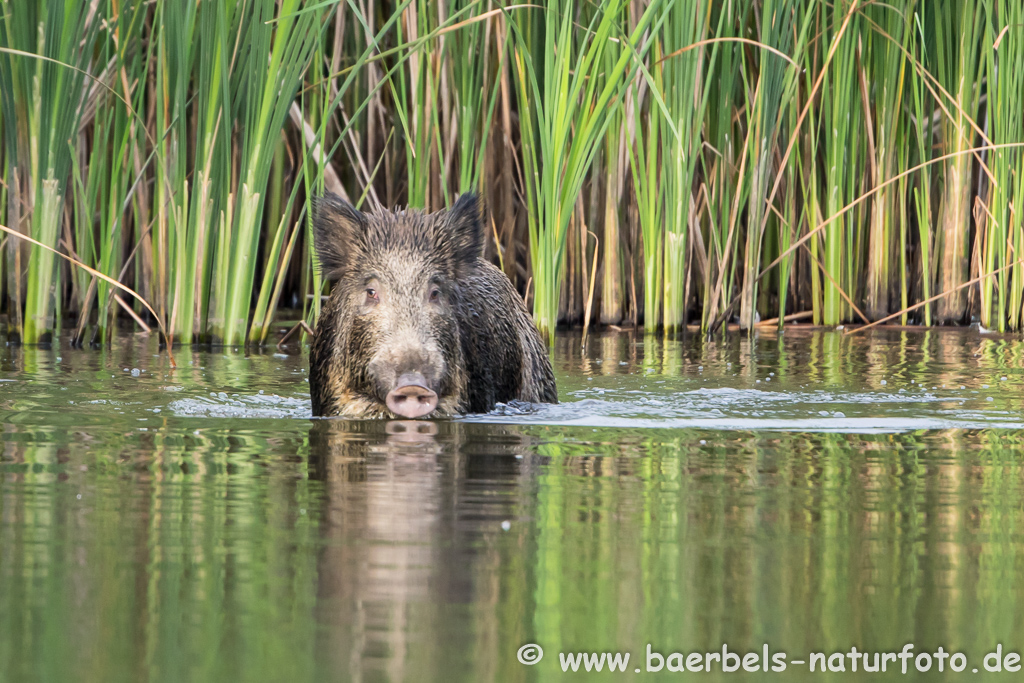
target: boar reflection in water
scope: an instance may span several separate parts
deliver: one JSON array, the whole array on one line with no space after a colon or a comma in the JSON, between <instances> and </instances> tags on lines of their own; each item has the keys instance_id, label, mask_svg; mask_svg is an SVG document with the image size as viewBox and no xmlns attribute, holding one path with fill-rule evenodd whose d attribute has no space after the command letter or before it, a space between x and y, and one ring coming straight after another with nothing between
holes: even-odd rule
<instances>
[{"instance_id":1,"label":"boar reflection in water","mask_svg":"<svg viewBox=\"0 0 1024 683\"><path fill-rule=\"evenodd\" d=\"M483 259L484 235L477 198L463 195L450 210L429 214L413 210L364 214L330 193L318 200L314 224L315 247L326 279L334 282L332 293L322 312L310 358L310 388L314 415L362 418L435 417L492 410L498 401L557 402L556 388L546 349L520 296L501 271Z\"/></svg>"},{"instance_id":2,"label":"boar reflection in water","mask_svg":"<svg viewBox=\"0 0 1024 683\"><path fill-rule=\"evenodd\" d=\"M444 653L451 641L474 638L481 619L490 625L483 632L495 634L501 597L491 573L498 562L497 540L502 533L501 520L518 521L520 500L513 492L527 486L538 440L515 429L459 422L322 420L313 423L309 436L309 475L325 498L315 524L321 547L316 570L319 648L329 660L328 671L348 672L343 678L354 680L433 680L426 652ZM471 604L480 606L480 617L467 620L442 617ZM507 648L495 641L476 654L486 661L496 661Z\"/></svg>"}]
</instances>

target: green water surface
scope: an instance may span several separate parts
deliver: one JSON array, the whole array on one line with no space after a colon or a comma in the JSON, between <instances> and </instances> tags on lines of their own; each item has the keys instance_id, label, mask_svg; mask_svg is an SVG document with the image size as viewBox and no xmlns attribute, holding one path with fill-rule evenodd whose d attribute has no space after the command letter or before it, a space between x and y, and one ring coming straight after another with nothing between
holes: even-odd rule
<instances>
[{"instance_id":1,"label":"green water surface","mask_svg":"<svg viewBox=\"0 0 1024 683\"><path fill-rule=\"evenodd\" d=\"M514 405L454 422L388 423L309 419L306 355L178 350L175 370L149 337L121 337L107 350L0 347L0 681L536 681L557 680L1019 680L1021 673L989 673L982 660L990 651L1024 652L1024 342L967 330L862 333L787 331L756 336L668 341L623 333L592 337L582 352L579 336L560 336L552 352L562 404L536 408ZM916 654L943 649L965 655L965 671L900 672L898 659L882 672L809 672L811 652L899 652L910 642ZM647 648L662 655L723 650L741 653L786 653L786 671L691 672L648 672ZM563 672L560 654L579 652L630 653L627 673ZM544 648L541 662L524 666L516 654L530 642Z\"/></svg>"}]
</instances>

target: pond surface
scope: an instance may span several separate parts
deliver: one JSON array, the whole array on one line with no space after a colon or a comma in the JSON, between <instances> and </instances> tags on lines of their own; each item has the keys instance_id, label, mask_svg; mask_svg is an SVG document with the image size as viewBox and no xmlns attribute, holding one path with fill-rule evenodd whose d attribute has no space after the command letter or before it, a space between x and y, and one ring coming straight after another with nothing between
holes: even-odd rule
<instances>
[{"instance_id":1,"label":"pond surface","mask_svg":"<svg viewBox=\"0 0 1024 683\"><path fill-rule=\"evenodd\" d=\"M0 681L367 681L722 680L945 680L1014 678L983 669L985 654L1024 651L1024 342L968 330L882 331L857 335L792 329L747 337L666 341L623 333L592 337L582 353L579 336L560 336L552 352L562 404L529 410L520 405L449 423L368 423L310 419L305 356L178 350L176 371L151 339L124 337L107 351L0 347ZM849 650L898 654L910 642L919 653L961 652L967 667L957 675L938 657L926 674L893 658L884 673L853 672ZM625 673L563 673L565 655L580 652L631 654ZM785 672L722 673L722 644L732 653L784 654ZM519 662L520 648L533 642L543 647L543 659L530 667ZM712 671L668 672L694 652ZM845 673L810 674L813 652L832 667Z\"/></svg>"}]
</instances>

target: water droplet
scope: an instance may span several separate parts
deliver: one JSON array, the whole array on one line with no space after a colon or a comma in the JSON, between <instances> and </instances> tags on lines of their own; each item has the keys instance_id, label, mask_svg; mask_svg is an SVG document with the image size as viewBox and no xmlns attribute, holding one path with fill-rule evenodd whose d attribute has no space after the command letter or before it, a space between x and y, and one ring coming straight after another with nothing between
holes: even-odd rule
<instances>
[{"instance_id":1,"label":"water droplet","mask_svg":"<svg viewBox=\"0 0 1024 683\"><path fill-rule=\"evenodd\" d=\"M511 523L507 520L501 522L501 528L505 531L509 531L511 527Z\"/></svg>"}]
</instances>

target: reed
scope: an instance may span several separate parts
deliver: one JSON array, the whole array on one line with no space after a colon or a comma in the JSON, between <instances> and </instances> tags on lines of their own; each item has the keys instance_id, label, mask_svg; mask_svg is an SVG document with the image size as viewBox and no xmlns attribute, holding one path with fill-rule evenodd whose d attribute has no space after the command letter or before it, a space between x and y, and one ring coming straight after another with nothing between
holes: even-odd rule
<instances>
[{"instance_id":1,"label":"reed","mask_svg":"<svg viewBox=\"0 0 1024 683\"><path fill-rule=\"evenodd\" d=\"M909 146L906 118L902 115L908 71L906 54L912 32L914 1L900 5L871 7L866 18L875 25L865 29L863 40L866 54L860 72L861 105L867 119L868 159L868 184L881 184L894 176L899 162L905 167L906 156L900 156ZM889 313L894 269L904 275L907 269L890 257L896 247L896 226L904 230L900 207L905 206L905 187L886 187L872 200L868 220L865 307L868 318L879 319ZM901 277L900 292L906 290L906 277ZM902 308L907 297L903 294L901 298ZM900 244L906 244L904 236Z\"/></svg>"},{"instance_id":2,"label":"reed","mask_svg":"<svg viewBox=\"0 0 1024 683\"><path fill-rule=\"evenodd\" d=\"M719 45L692 47L707 36L711 7L695 0L677 0L666 18L663 30L664 64L660 90L664 99L667 134L662 137L662 173L663 177L665 249L664 256L664 328L669 331L677 330L686 324L686 284L689 279L687 269L688 233L697 228L693 182L699 159L701 144L701 132Z\"/></svg>"},{"instance_id":3,"label":"reed","mask_svg":"<svg viewBox=\"0 0 1024 683\"><path fill-rule=\"evenodd\" d=\"M492 211L486 255L498 262L530 304L539 328L550 335L560 323L642 323L647 332L697 325L708 331L727 321L752 330L758 320L808 311L818 325L898 318L905 324L980 322L986 328L1015 331L1024 325L1023 206L1024 114L1024 9L1009 0L866 3L861 0L727 0L709 5L692 0L563 0L542 6L471 0L324 3L320 0L224 2L4 0L0 14L0 311L8 339L40 344L65 331L74 343L109 343L119 325L165 328L171 343L264 344L301 319L314 326L327 285L318 272L310 238L311 198L328 189L361 206L442 208L463 192L479 192ZM114 282L141 294L153 310L117 296ZM47 247L87 267L69 266Z\"/></svg>"},{"instance_id":4,"label":"reed","mask_svg":"<svg viewBox=\"0 0 1024 683\"><path fill-rule=\"evenodd\" d=\"M604 210L603 219L602 282L600 323L617 324L624 318L624 291L621 245L622 240L621 221L621 208L624 185L623 151L626 132L621 108L616 108L612 113L612 117L605 140L603 164L604 178Z\"/></svg>"},{"instance_id":5,"label":"reed","mask_svg":"<svg viewBox=\"0 0 1024 683\"><path fill-rule=\"evenodd\" d=\"M0 101L5 118L6 184L11 190L7 221L14 224L14 229L52 247L58 246L72 154L68 141L75 136L85 105L84 70L88 66L100 18L83 3L66 3L59 0L11 0L4 4L0 29ZM14 255L8 287L14 298L8 304L19 312L13 318L21 324L10 330L27 345L50 340L55 330L54 290L59 278L53 253L38 249L24 249L24 243L8 242ZM37 54L43 59L30 59L17 53Z\"/></svg>"},{"instance_id":6,"label":"reed","mask_svg":"<svg viewBox=\"0 0 1024 683\"><path fill-rule=\"evenodd\" d=\"M748 186L746 182L746 146L742 144L743 131L733 105L741 95L742 80L739 73L743 57L743 46L730 41L719 46L720 61L714 75L716 86L709 96L707 114L703 122L702 145L699 151L704 178L699 190L705 207L702 230L694 233L695 238L700 237L701 245L695 245L702 273L701 329L707 329L729 305L735 285L735 254L737 246L736 232L740 223L740 206L744 203ZM746 4L738 0L730 0L722 5L717 21L719 37L727 40L740 37L744 25L738 18L743 16Z\"/></svg>"},{"instance_id":7,"label":"reed","mask_svg":"<svg viewBox=\"0 0 1024 683\"><path fill-rule=\"evenodd\" d=\"M840 36L838 32L849 3L837 3L823 9L819 26L824 39L819 43L823 58L835 39L839 41L832 67L825 75L820 120L821 142L825 148L822 189L823 217L835 215L856 197L862 167L862 110L858 105L858 86L857 78L859 17L848 32ZM855 212L831 223L823 233L824 253L822 260L826 277L822 280L823 297L822 322L826 325L835 325L845 320L849 312L841 295L854 280L851 271L858 263L856 243L864 228Z\"/></svg>"},{"instance_id":8,"label":"reed","mask_svg":"<svg viewBox=\"0 0 1024 683\"><path fill-rule=\"evenodd\" d=\"M613 36L621 15L622 1L606 0L593 8L582 6L591 13L580 30L577 26L578 7L573 0L548 4L537 20L531 20L526 9L518 10L522 29L514 23L516 39L516 61L520 100L520 125L527 203L531 260L534 274L534 317L543 334L553 335L558 321L558 296L563 276L566 235L576 200L605 131L612 119L607 112L622 98L637 62L647 53L651 39L644 37L661 8L661 2L651 2L625 39L627 49L623 49L610 70L604 71L603 54Z\"/></svg>"},{"instance_id":9,"label":"reed","mask_svg":"<svg viewBox=\"0 0 1024 683\"><path fill-rule=\"evenodd\" d=\"M635 133L635 145L629 146L629 160L638 209L638 216L642 235L644 276L644 327L647 332L654 332L659 328L664 278L663 274L665 229L663 217L664 207L664 184L660 178L663 160L659 155L661 144L661 116L649 112L644 122L641 91L635 84L632 89L632 112L634 120L632 126ZM661 62L656 61L653 76L650 80L651 94L664 91ZM658 105L652 102L649 107L653 109Z\"/></svg>"},{"instance_id":10,"label":"reed","mask_svg":"<svg viewBox=\"0 0 1024 683\"><path fill-rule=\"evenodd\" d=\"M213 288L213 304L209 321L211 338L215 341L236 345L244 343L253 288L260 233L260 225L274 144L284 123L291 101L302 82L304 72L317 39L320 21L317 11L302 7L300 0L283 0L279 6L272 0L240 5L236 25L249 50L238 61L231 77L242 98L231 105L242 114L236 119L243 133L237 174L240 181L226 212L230 217L223 225L218 237L219 266L216 270L217 281ZM270 19L279 19L271 26Z\"/></svg>"},{"instance_id":11,"label":"reed","mask_svg":"<svg viewBox=\"0 0 1024 683\"><path fill-rule=\"evenodd\" d=\"M963 3L941 0L930 4L938 82L950 100L943 103L949 113L942 119L941 146L946 153L960 153L972 147L978 127L976 123L981 95L980 45L984 24L984 3ZM974 161L971 155L963 154L950 159L945 165L942 190L937 219L935 252L938 268L938 290L952 291L967 279L971 251L968 239L971 217L972 171ZM966 315L967 293L960 289L938 300L937 313L939 322L960 323Z\"/></svg>"},{"instance_id":12,"label":"reed","mask_svg":"<svg viewBox=\"0 0 1024 683\"><path fill-rule=\"evenodd\" d=\"M917 159L924 164L933 157L934 116L927 99L930 91L926 86L929 62L925 48L924 17L928 10L928 3L915 7L913 26L911 32L912 55L919 56L917 63L920 69L911 80L911 85L914 139ZM932 200L932 167L924 167L918 176L918 181L913 190L914 197L912 218L916 219L920 255L918 271L920 275L921 297L925 302L931 300L935 271ZM931 326L933 306L926 304L923 308L923 323Z\"/></svg>"},{"instance_id":13,"label":"reed","mask_svg":"<svg viewBox=\"0 0 1024 683\"><path fill-rule=\"evenodd\" d=\"M993 176L986 190L987 207L978 221L980 246L979 275L989 275L980 282L980 319L983 326L1003 330L1007 328L1017 330L1021 328L1022 289L1024 285L1024 270L1021 265L993 274L999 267L1014 260L1014 255L1024 253L1024 236L1021 223L1024 212L1024 156L1019 149L998 149L986 155L986 163ZM982 58L988 90L985 128L991 131L993 143L998 144L1024 140L1024 114L1019 96L1024 90L1024 11L1019 3L993 0L985 4L985 14Z\"/></svg>"},{"instance_id":14,"label":"reed","mask_svg":"<svg viewBox=\"0 0 1024 683\"><path fill-rule=\"evenodd\" d=\"M751 85L753 93L748 116L749 126L747 137L750 171L746 234L740 304L740 326L750 329L755 321L755 309L758 273L761 267L764 232L769 221L772 161L778 142L783 115L795 89L786 87L787 64L771 54L762 52L758 65L756 82ZM752 5L755 27L759 27L759 43L787 54L793 45L793 35L797 30L795 24L797 2L767 0L762 6Z\"/></svg>"}]
</instances>

